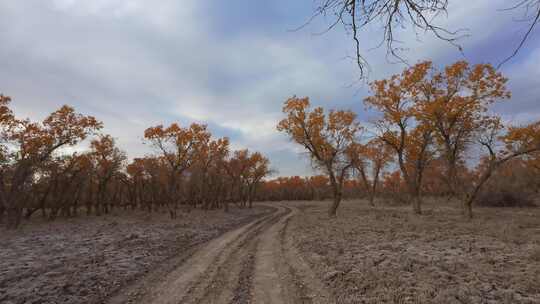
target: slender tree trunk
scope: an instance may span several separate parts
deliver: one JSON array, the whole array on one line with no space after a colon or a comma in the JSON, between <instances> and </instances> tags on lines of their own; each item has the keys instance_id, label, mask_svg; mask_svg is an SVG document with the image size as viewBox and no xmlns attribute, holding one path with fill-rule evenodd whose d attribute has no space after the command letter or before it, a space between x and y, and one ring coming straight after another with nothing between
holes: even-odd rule
<instances>
[{"instance_id":1,"label":"slender tree trunk","mask_svg":"<svg viewBox=\"0 0 540 304\"><path fill-rule=\"evenodd\" d=\"M342 198L342 194L340 190L339 189L335 189L334 192L334 196L332 204L329 210L329 215L330 217L334 217L337 216L337 210L340 204Z\"/></svg>"},{"instance_id":2,"label":"slender tree trunk","mask_svg":"<svg viewBox=\"0 0 540 304\"><path fill-rule=\"evenodd\" d=\"M374 201L375 195L376 194L372 191L370 191L369 196L369 203L371 207L375 207Z\"/></svg>"},{"instance_id":3,"label":"slender tree trunk","mask_svg":"<svg viewBox=\"0 0 540 304\"><path fill-rule=\"evenodd\" d=\"M86 212L87 216L93 215L92 214L92 203L89 201L87 201L86 206Z\"/></svg>"},{"instance_id":4,"label":"slender tree trunk","mask_svg":"<svg viewBox=\"0 0 540 304\"><path fill-rule=\"evenodd\" d=\"M255 184L251 184L248 188L248 198L249 208L251 209L253 205L253 201L255 192Z\"/></svg>"},{"instance_id":5,"label":"slender tree trunk","mask_svg":"<svg viewBox=\"0 0 540 304\"><path fill-rule=\"evenodd\" d=\"M451 194L453 196L459 197L460 192L457 168L457 159L453 154L453 150L449 147L451 146L447 146L447 149L446 154L447 152L446 161L447 171L446 173L448 182L448 186Z\"/></svg>"},{"instance_id":6,"label":"slender tree trunk","mask_svg":"<svg viewBox=\"0 0 540 304\"><path fill-rule=\"evenodd\" d=\"M382 166L378 165L377 166L374 173L373 180L371 187L370 196L370 205L375 208L374 199L377 193L377 189L381 167Z\"/></svg>"},{"instance_id":7,"label":"slender tree trunk","mask_svg":"<svg viewBox=\"0 0 540 304\"><path fill-rule=\"evenodd\" d=\"M472 207L474 199L472 196L471 196L464 201L463 208L464 216L468 219L472 219L473 217L473 211Z\"/></svg>"},{"instance_id":8,"label":"slender tree trunk","mask_svg":"<svg viewBox=\"0 0 540 304\"><path fill-rule=\"evenodd\" d=\"M332 167L328 165L327 168L327 172L329 176L330 182L333 189L333 201L331 206L329 209L329 216L334 218L337 214L337 210L340 204L342 197L342 195L343 171L341 176L337 179L334 172L333 173Z\"/></svg>"},{"instance_id":9,"label":"slender tree trunk","mask_svg":"<svg viewBox=\"0 0 540 304\"><path fill-rule=\"evenodd\" d=\"M503 163L498 163L492 162L488 167L485 172L480 179L473 189L472 192L466 195L463 201L463 215L468 219L473 219L473 204L478 194L485 183L489 180L491 176L498 166Z\"/></svg>"},{"instance_id":10,"label":"slender tree trunk","mask_svg":"<svg viewBox=\"0 0 540 304\"><path fill-rule=\"evenodd\" d=\"M422 210L421 207L422 203L422 199L421 199L420 195L416 194L412 197L412 203L413 211L414 213L419 215L422 214Z\"/></svg>"},{"instance_id":11,"label":"slender tree trunk","mask_svg":"<svg viewBox=\"0 0 540 304\"><path fill-rule=\"evenodd\" d=\"M23 214L23 190L19 188L14 188L16 189L11 189L11 193L5 201L7 202L6 211L7 220L6 221L6 227L9 229L17 229L20 225Z\"/></svg>"},{"instance_id":12,"label":"slender tree trunk","mask_svg":"<svg viewBox=\"0 0 540 304\"><path fill-rule=\"evenodd\" d=\"M21 208L17 206L11 206L6 209L7 219L6 223L8 229L15 229L19 227L21 221L22 213L22 208Z\"/></svg>"}]
</instances>

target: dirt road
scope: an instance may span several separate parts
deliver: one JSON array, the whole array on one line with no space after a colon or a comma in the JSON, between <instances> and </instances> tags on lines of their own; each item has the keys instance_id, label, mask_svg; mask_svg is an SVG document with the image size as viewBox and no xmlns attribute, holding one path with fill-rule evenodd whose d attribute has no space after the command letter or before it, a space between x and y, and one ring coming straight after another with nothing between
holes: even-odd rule
<instances>
[{"instance_id":1,"label":"dirt road","mask_svg":"<svg viewBox=\"0 0 540 304\"><path fill-rule=\"evenodd\" d=\"M332 303L322 284L295 250L287 228L290 219L298 211L294 208L282 205L272 204L274 212L256 221L229 232L204 245L182 254L121 291L114 297L108 303L150 303L163 304L198 303Z\"/></svg>"}]
</instances>

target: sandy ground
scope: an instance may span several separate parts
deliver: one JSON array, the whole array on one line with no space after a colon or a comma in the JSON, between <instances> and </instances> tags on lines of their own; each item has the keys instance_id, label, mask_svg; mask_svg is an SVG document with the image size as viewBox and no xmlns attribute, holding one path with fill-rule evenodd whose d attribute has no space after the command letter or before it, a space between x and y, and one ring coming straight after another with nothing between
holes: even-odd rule
<instances>
[{"instance_id":1,"label":"sandy ground","mask_svg":"<svg viewBox=\"0 0 540 304\"><path fill-rule=\"evenodd\" d=\"M175 220L170 220L166 214L149 214L133 211L123 212L121 216L112 214L100 217L90 217L82 216L71 219L59 219L53 222L45 222L38 218L15 232L0 229L0 303L100 303L133 280L162 264L167 264L171 258L187 252L201 244L230 230L262 217L273 210L265 207L258 207L251 210L232 209L228 214L221 211L206 211L195 210Z\"/></svg>"},{"instance_id":2,"label":"sandy ground","mask_svg":"<svg viewBox=\"0 0 540 304\"><path fill-rule=\"evenodd\" d=\"M333 295L332 303L540 303L540 208L512 209L476 208L476 219L471 222L462 219L458 209L434 204L427 204L425 215L417 216L411 214L409 207L380 206L372 209L363 201L343 202L336 219L329 219L326 213L329 202L298 202L289 204L300 210L299 214L292 219L289 227L299 250Z\"/></svg>"}]
</instances>

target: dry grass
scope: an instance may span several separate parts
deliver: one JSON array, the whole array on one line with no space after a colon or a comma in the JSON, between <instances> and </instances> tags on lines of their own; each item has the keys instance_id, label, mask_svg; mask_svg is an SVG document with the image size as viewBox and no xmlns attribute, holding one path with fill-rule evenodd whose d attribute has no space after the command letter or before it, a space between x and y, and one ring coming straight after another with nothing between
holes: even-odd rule
<instances>
[{"instance_id":1,"label":"dry grass","mask_svg":"<svg viewBox=\"0 0 540 304\"><path fill-rule=\"evenodd\" d=\"M426 204L424 216L414 216L407 206L382 206L372 209L363 201L343 202L336 219L328 219L326 212L327 202L290 203L299 206L301 211L290 224L300 250L334 293L338 303L540 303L540 208L505 209L501 208L484 208L476 210L476 218L472 221L463 220L459 210L447 202L431 201Z\"/></svg>"}]
</instances>

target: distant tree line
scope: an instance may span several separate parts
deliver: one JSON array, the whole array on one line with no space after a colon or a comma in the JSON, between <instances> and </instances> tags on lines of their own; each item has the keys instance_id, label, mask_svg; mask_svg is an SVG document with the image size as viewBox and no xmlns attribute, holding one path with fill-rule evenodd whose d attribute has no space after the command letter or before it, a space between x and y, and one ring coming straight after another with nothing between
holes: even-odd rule
<instances>
[{"instance_id":1,"label":"distant tree line","mask_svg":"<svg viewBox=\"0 0 540 304\"><path fill-rule=\"evenodd\" d=\"M477 199L477 203L482 206L505 207L535 206L534 197L540 198L540 157L518 158L508 162L496 171L483 188ZM391 163L385 169L380 171L379 181L373 184L372 175L368 176L356 170L352 170L343 185L343 199L365 199L373 207L377 206L375 199L398 204L407 204L407 187L401 175L400 170L392 170ZM332 199L333 195L329 180L325 175L280 177L262 181L258 191L256 199L260 201L315 201ZM444 159L433 159L424 172L425 177L421 187L421 192L423 196L434 198L452 199L452 193L445 180L444 171ZM482 165L471 168L464 166L459 167L461 177L472 182L478 179L483 169ZM376 168L369 164L364 164L369 169Z\"/></svg>"}]
</instances>

